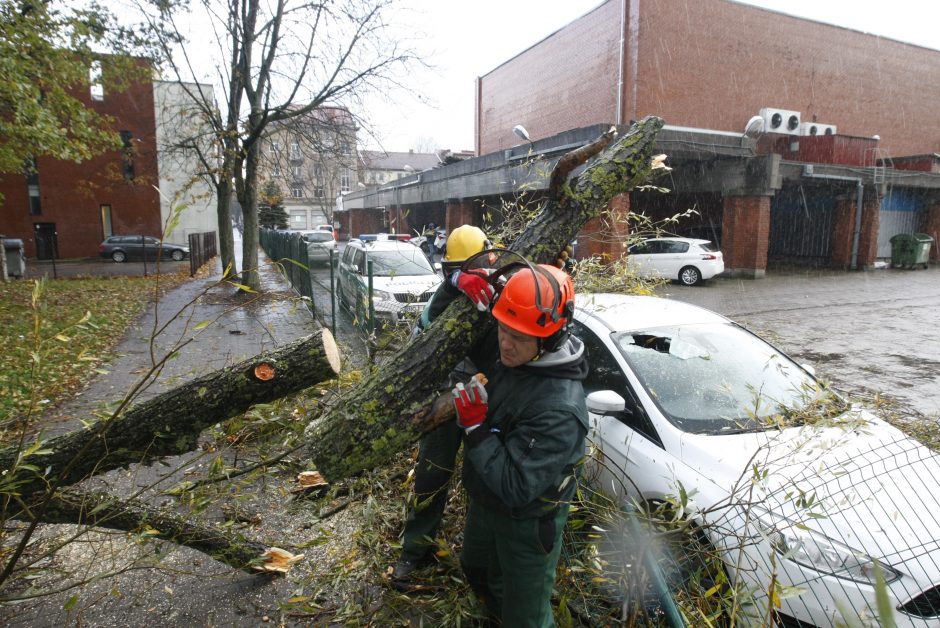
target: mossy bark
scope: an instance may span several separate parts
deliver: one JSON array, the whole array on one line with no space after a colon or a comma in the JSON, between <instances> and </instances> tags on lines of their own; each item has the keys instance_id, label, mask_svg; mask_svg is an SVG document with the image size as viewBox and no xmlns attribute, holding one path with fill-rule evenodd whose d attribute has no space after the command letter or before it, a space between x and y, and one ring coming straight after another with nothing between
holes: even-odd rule
<instances>
[{"instance_id":1,"label":"mossy bark","mask_svg":"<svg viewBox=\"0 0 940 628\"><path fill-rule=\"evenodd\" d=\"M457 299L423 333L367 378L360 387L345 396L320 419L308 428L305 454L316 468L330 481L336 481L355 473L381 465L416 441L422 434L448 419L446 411L432 412L429 406L437 398L439 385L454 366L486 333L492 323L488 317L480 316L467 299ZM631 190L649 177L655 138L663 124L661 118L649 117L634 124L628 133L613 141L606 134L593 144L562 157L552 176L551 197L543 209L509 248L536 263L552 263L558 254L576 235L587 221L601 214L611 199ZM577 177L569 173L595 154L594 158Z\"/></svg>"}]
</instances>

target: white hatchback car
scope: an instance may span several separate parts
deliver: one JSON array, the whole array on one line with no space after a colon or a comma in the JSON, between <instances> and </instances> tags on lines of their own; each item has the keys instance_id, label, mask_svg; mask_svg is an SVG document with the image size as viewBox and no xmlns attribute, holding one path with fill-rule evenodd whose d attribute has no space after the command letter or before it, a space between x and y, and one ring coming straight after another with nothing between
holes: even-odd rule
<instances>
[{"instance_id":1,"label":"white hatchback car","mask_svg":"<svg viewBox=\"0 0 940 628\"><path fill-rule=\"evenodd\" d=\"M301 232L301 239L306 243L307 247L308 261L312 262L329 263L332 251L333 256L337 251L337 243L334 238L332 231L319 230Z\"/></svg>"},{"instance_id":2,"label":"white hatchback car","mask_svg":"<svg viewBox=\"0 0 940 628\"><path fill-rule=\"evenodd\" d=\"M685 285L695 285L724 272L723 254L713 243L707 240L677 237L650 238L628 248L628 261L643 276L676 280Z\"/></svg>"},{"instance_id":3,"label":"white hatchback car","mask_svg":"<svg viewBox=\"0 0 940 628\"><path fill-rule=\"evenodd\" d=\"M578 295L574 333L584 341L590 372L585 382L593 451L584 474L585 481L618 498L653 504L685 495L685 511L719 552L731 579L754 597L752 625L815 626L875 624L877 567L884 576L893 621L896 626L940 626L940 457L872 414L852 407L820 386L812 373L749 331L708 310L663 298L600 294ZM811 410L828 394L836 411L821 418ZM774 620L767 619L768 591L780 602Z\"/></svg>"},{"instance_id":4,"label":"white hatchback car","mask_svg":"<svg viewBox=\"0 0 940 628\"><path fill-rule=\"evenodd\" d=\"M338 265L337 288L341 303L362 320L366 319L369 311L368 307L369 279L368 270L370 261L372 268L372 303L376 319L396 323L404 321L406 313L413 314L420 313L443 279L419 248L410 242L391 239L381 235L371 240L352 239L348 242Z\"/></svg>"}]
</instances>

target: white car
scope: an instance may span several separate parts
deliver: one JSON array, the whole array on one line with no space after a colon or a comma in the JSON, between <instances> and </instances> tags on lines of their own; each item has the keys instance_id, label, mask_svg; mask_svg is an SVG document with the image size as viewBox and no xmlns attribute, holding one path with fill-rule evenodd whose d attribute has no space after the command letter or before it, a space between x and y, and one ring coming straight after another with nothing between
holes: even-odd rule
<instances>
[{"instance_id":1,"label":"white car","mask_svg":"<svg viewBox=\"0 0 940 628\"><path fill-rule=\"evenodd\" d=\"M301 239L306 243L307 247L308 261L312 263L314 262L329 263L331 256L331 252L335 257L337 250L337 243L334 238L332 231L320 230L306 231L301 233Z\"/></svg>"},{"instance_id":2,"label":"white car","mask_svg":"<svg viewBox=\"0 0 940 628\"><path fill-rule=\"evenodd\" d=\"M677 280L685 285L696 285L717 275L724 271L723 254L713 243L707 240L677 237L650 238L628 248L628 260L641 276Z\"/></svg>"},{"instance_id":3,"label":"white car","mask_svg":"<svg viewBox=\"0 0 940 628\"><path fill-rule=\"evenodd\" d=\"M767 617L768 590L780 595L776 621L779 626L832 626L861 618L865 625L876 625L875 568L885 576L892 618L897 626L940 626L940 460L933 452L870 413L855 408L820 387L812 373L752 333L708 310L664 298L598 294L577 296L575 333L584 341L590 372L585 382L590 419L591 452L583 478L615 499L654 504L687 495L685 511L719 552L726 570L736 584L754 596L752 625L774 625ZM839 410L817 421L801 421L826 393Z\"/></svg>"},{"instance_id":4,"label":"white car","mask_svg":"<svg viewBox=\"0 0 940 628\"><path fill-rule=\"evenodd\" d=\"M352 239L348 242L338 265L337 288L341 303L363 321L368 317L369 261L372 266L372 303L376 319L393 323L404 322L407 314L419 314L442 281L441 277L419 248L410 242L391 239L382 234L366 241L359 239Z\"/></svg>"}]
</instances>

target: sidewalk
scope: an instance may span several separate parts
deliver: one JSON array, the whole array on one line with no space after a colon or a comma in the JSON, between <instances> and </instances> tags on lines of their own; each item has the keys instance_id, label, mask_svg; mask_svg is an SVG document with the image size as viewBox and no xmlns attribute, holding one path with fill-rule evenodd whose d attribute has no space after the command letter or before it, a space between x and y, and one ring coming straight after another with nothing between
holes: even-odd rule
<instances>
[{"instance_id":1,"label":"sidewalk","mask_svg":"<svg viewBox=\"0 0 940 628\"><path fill-rule=\"evenodd\" d=\"M76 397L49 411L43 420L47 436L64 432L79 426L79 419L90 417L102 403L118 401L152 365L150 336L163 325L168 325L153 342L153 356L158 360L183 341L193 338L175 357L167 362L162 374L136 399L136 403L171 389L184 381L233 364L265 351L281 346L318 330L320 326L283 277L270 262L262 250L258 250L262 291L258 294L241 294L230 284L215 285L222 277L221 261L216 259L214 269L207 274L204 268L197 276L164 294L156 306L151 305L128 330L123 340L115 347L113 360L104 367L109 373L95 377ZM235 253L237 264L241 265L241 240L236 240ZM210 325L198 331L192 328L202 321L211 321Z\"/></svg>"}]
</instances>

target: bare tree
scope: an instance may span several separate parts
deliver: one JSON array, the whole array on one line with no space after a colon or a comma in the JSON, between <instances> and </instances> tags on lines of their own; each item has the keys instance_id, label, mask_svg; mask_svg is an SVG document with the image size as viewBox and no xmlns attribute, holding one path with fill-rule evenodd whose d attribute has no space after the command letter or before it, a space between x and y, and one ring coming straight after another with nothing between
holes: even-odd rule
<instances>
[{"instance_id":1,"label":"bare tree","mask_svg":"<svg viewBox=\"0 0 940 628\"><path fill-rule=\"evenodd\" d=\"M325 105L338 104L352 109L366 93L394 82L395 73L415 59L409 50L403 50L387 32L386 14L391 6L390 0L353 0L318 2L287 0L265 3L255 0L216 2L206 0L201 4L199 18L187 15L188 23L203 21L216 36L217 51L216 82L220 87L221 112L203 98L203 113L212 124L219 153L202 155L205 174L216 188L223 267L234 266L234 242L232 237L230 207L233 195L239 200L244 216L242 284L258 290L258 189L263 139L271 126L301 119ZM201 56L197 42L185 41L182 15L172 12L173 4L153 2L143 7L149 11L154 28L174 33L173 37L162 37L165 54L174 60L169 65L170 74L181 83L199 83ZM194 90L192 97L197 100L200 94Z\"/></svg>"}]
</instances>

